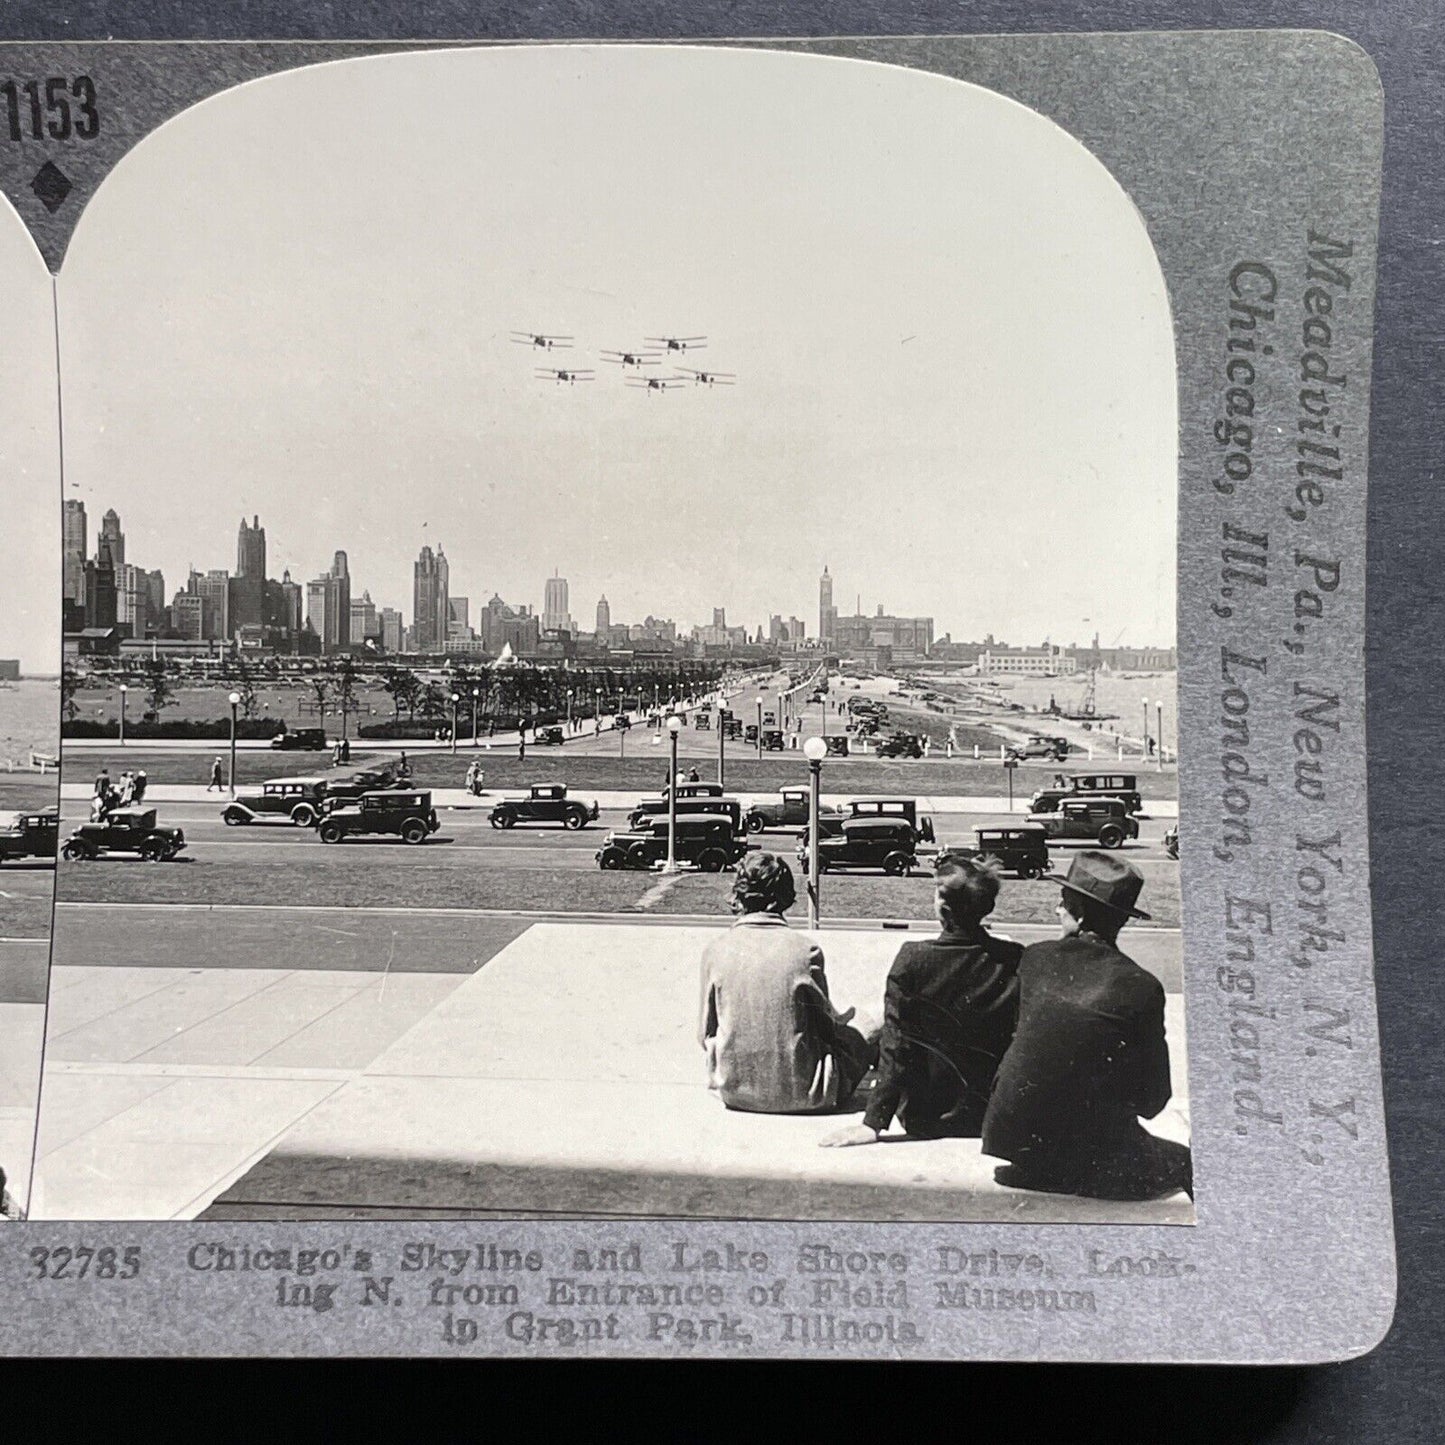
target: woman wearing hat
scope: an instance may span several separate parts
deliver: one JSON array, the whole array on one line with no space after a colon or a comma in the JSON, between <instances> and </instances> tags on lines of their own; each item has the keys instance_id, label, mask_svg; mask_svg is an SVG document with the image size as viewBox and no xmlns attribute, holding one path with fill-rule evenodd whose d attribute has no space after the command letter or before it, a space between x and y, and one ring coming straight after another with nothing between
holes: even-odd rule
<instances>
[{"instance_id":1,"label":"woman wearing hat","mask_svg":"<svg viewBox=\"0 0 1445 1445\"><path fill-rule=\"evenodd\" d=\"M1063 936L1025 949L1019 968L1020 994L1018 1028L999 1068L983 1125L983 1152L1012 1162L996 1170L996 1181L1007 1186L1109 1199L1141 1200L1186 1191L1192 1197L1192 1163L1189 1147L1152 1135L1139 1121L1159 1115L1172 1095L1164 1016L1164 989L1158 980L1119 950L1116 939L1127 920L1150 917L1135 906L1145 879L1135 866L1106 852L1087 850L1075 855L1066 877L1052 877L1063 886L1057 912Z\"/></svg>"}]
</instances>

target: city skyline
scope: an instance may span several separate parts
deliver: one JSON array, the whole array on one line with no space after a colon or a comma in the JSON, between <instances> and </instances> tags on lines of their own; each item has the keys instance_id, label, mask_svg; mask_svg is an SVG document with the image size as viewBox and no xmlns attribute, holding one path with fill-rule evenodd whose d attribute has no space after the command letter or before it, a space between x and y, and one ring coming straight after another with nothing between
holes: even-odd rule
<instances>
[{"instance_id":1,"label":"city skyline","mask_svg":"<svg viewBox=\"0 0 1445 1445\"><path fill-rule=\"evenodd\" d=\"M717 50L655 54L586 46L570 54L469 52L341 63L235 90L151 135L109 179L82 218L58 286L67 373L67 494L127 515L129 550L172 577L228 552L235 514L266 518L275 565L308 580L342 544L377 601L406 600L419 548L445 546L467 595L530 599L554 566L568 575L575 617L605 593L614 615L705 619L719 599L752 629L776 612L812 617L820 562L838 576L839 605L934 616L939 634L1173 639L1176 407L1171 323L1156 260L1139 219L1102 167L1048 121L987 91L871 65ZM590 387L539 382L516 327L576 335L569 363L669 330L709 336L703 360L739 376L738 386L651 394L601 374ZM408 101L436 100L456 145L433 155L373 104L378 82ZM290 135L325 116L318 152L302 174L292 163ZM195 202L177 217L155 203L179 184ZM1106 337L1110 365L1091 364Z\"/></svg>"}]
</instances>

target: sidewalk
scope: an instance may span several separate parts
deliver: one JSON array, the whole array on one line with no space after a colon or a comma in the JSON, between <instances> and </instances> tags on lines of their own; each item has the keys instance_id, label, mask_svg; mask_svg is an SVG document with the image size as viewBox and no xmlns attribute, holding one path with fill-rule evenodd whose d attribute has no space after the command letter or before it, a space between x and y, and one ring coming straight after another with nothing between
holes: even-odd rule
<instances>
[{"instance_id":1,"label":"sidewalk","mask_svg":"<svg viewBox=\"0 0 1445 1445\"><path fill-rule=\"evenodd\" d=\"M935 814L1001 814L1009 812L1007 796L960 795L954 796L933 795L916 798L920 812ZM479 798L459 788L432 788L433 803L437 808L457 810L490 810L500 799L525 796L521 789L486 790ZM213 803L219 811L229 799L229 794L209 791L203 785L153 784L147 789L145 803ZM640 802L640 791L593 790L580 787L573 794L589 804L595 800L601 810L629 811ZM1176 800L1149 800L1144 818L1171 819L1179 817ZM898 794L823 793L820 802L842 807L856 798L894 796ZM66 783L60 788L63 800L88 802L92 793L88 784ZM746 807L756 802L776 801L777 793L728 792ZM1012 809L1021 819L1027 812L1027 796L1015 795ZM258 785L242 785L237 792L244 792Z\"/></svg>"},{"instance_id":2,"label":"sidewalk","mask_svg":"<svg viewBox=\"0 0 1445 1445\"><path fill-rule=\"evenodd\" d=\"M601 1214L650 1216L1186 1221L1188 1200L1125 1207L1000 1189L976 1140L944 1140L859 1150L819 1150L817 1141L839 1118L728 1113L706 1090L695 1028L698 956L714 932L690 926L637 928L537 923L471 975L390 975L268 969L57 968L55 975L32 1218L226 1219ZM878 1009L896 936L829 932L822 937L834 999ZM1189 1133L1181 998L1170 992L1166 1008L1177 1097L1155 1126L1175 1138Z\"/></svg>"}]
</instances>

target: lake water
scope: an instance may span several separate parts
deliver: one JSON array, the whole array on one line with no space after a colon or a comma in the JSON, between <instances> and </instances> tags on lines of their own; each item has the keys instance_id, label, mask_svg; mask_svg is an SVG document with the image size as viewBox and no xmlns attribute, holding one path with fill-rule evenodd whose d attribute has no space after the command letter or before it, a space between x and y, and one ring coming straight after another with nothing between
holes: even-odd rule
<instances>
[{"instance_id":1,"label":"lake water","mask_svg":"<svg viewBox=\"0 0 1445 1445\"><path fill-rule=\"evenodd\" d=\"M9 760L23 767L32 750L54 758L58 754L59 684L55 679L30 679L0 687L0 769Z\"/></svg>"}]
</instances>

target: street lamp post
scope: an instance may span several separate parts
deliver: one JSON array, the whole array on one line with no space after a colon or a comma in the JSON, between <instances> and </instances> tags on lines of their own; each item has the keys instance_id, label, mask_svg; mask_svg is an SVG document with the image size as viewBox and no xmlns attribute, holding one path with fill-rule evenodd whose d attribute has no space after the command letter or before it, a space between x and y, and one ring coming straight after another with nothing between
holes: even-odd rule
<instances>
[{"instance_id":1,"label":"street lamp post","mask_svg":"<svg viewBox=\"0 0 1445 1445\"><path fill-rule=\"evenodd\" d=\"M566 715L567 731L570 736L572 728L573 718L572 714L573 694L573 690L570 686L566 691Z\"/></svg>"},{"instance_id":2,"label":"street lamp post","mask_svg":"<svg viewBox=\"0 0 1445 1445\"><path fill-rule=\"evenodd\" d=\"M594 736L600 736L600 723L602 707L602 689L598 687L595 691Z\"/></svg>"},{"instance_id":3,"label":"street lamp post","mask_svg":"<svg viewBox=\"0 0 1445 1445\"><path fill-rule=\"evenodd\" d=\"M1149 754L1149 700L1145 696L1141 700L1143 711L1143 736L1141 760L1146 762Z\"/></svg>"},{"instance_id":4,"label":"street lamp post","mask_svg":"<svg viewBox=\"0 0 1445 1445\"><path fill-rule=\"evenodd\" d=\"M228 783L231 796L235 797L235 783L237 736L237 711L241 698L238 692L233 691L229 695L229 702L231 711L230 730L230 765Z\"/></svg>"},{"instance_id":5,"label":"street lamp post","mask_svg":"<svg viewBox=\"0 0 1445 1445\"><path fill-rule=\"evenodd\" d=\"M472 718L473 726L472 747L476 748L478 744L478 714L480 691L478 687L473 687L471 691L472 701Z\"/></svg>"},{"instance_id":6,"label":"street lamp post","mask_svg":"<svg viewBox=\"0 0 1445 1445\"><path fill-rule=\"evenodd\" d=\"M1158 700L1157 705L1157 718L1156 735L1158 770L1162 772L1164 765L1164 758L1162 722L1162 700Z\"/></svg>"},{"instance_id":7,"label":"street lamp post","mask_svg":"<svg viewBox=\"0 0 1445 1445\"><path fill-rule=\"evenodd\" d=\"M726 728L724 723L723 714L725 703L725 694L720 688L717 695L716 720L718 736L718 784L721 790L725 782L725 754Z\"/></svg>"},{"instance_id":8,"label":"street lamp post","mask_svg":"<svg viewBox=\"0 0 1445 1445\"><path fill-rule=\"evenodd\" d=\"M459 695L455 691L450 695L451 707L451 722L450 751L455 756L457 749L457 731Z\"/></svg>"},{"instance_id":9,"label":"street lamp post","mask_svg":"<svg viewBox=\"0 0 1445 1445\"><path fill-rule=\"evenodd\" d=\"M820 874L819 851L819 825L821 766L828 749L823 737L813 736L804 741L803 750L810 768L809 787L808 875L807 890L809 927L816 930L819 925L819 888Z\"/></svg>"},{"instance_id":10,"label":"street lamp post","mask_svg":"<svg viewBox=\"0 0 1445 1445\"><path fill-rule=\"evenodd\" d=\"M763 700L761 690L756 700L757 725L756 730L756 743L757 757L761 761L763 751L762 743Z\"/></svg>"},{"instance_id":11,"label":"street lamp post","mask_svg":"<svg viewBox=\"0 0 1445 1445\"><path fill-rule=\"evenodd\" d=\"M666 719L670 742L670 761L668 795L668 850L664 873L671 874L679 872L676 860L677 784L678 743L682 720L675 713Z\"/></svg>"},{"instance_id":12,"label":"street lamp post","mask_svg":"<svg viewBox=\"0 0 1445 1445\"><path fill-rule=\"evenodd\" d=\"M119 716L119 744L122 748L125 745L126 701L128 688L122 683L119 687L119 701L120 705Z\"/></svg>"}]
</instances>

